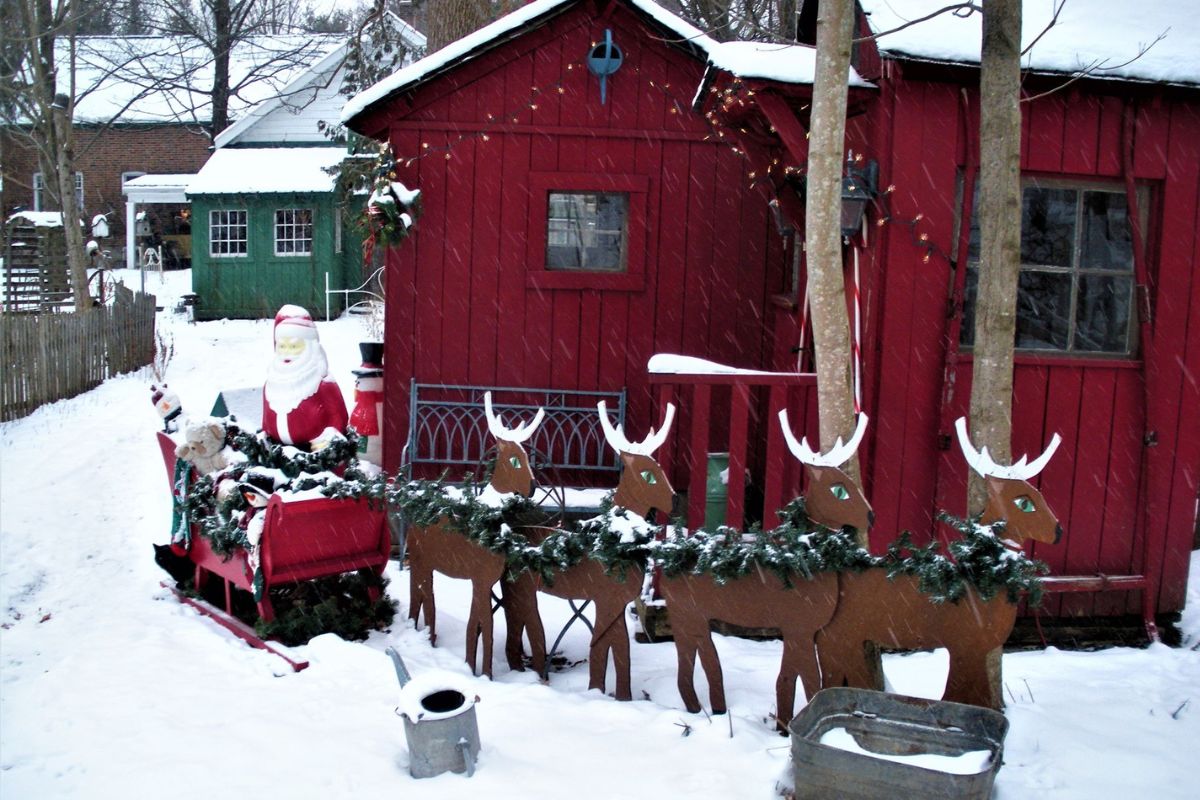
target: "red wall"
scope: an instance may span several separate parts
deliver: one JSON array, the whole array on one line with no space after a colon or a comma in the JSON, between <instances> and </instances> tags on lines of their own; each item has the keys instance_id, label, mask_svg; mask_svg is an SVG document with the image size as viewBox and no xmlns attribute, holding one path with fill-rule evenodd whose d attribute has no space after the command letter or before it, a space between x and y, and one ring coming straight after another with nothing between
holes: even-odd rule
<instances>
[{"instance_id":1,"label":"red wall","mask_svg":"<svg viewBox=\"0 0 1200 800\"><path fill-rule=\"evenodd\" d=\"M1013 454L1038 454L1055 431L1065 442L1036 482L1064 525L1066 535L1058 545L1037 545L1034 552L1058 575L1147 574L1159 585L1158 611L1173 611L1183 606L1200 466L1200 428L1194 410L1200 406L1200 280L1196 273L1200 155L1200 109L1195 94L1154 92L1130 99L1137 112L1133 143L1121 140L1125 97L1094 86L1063 91L1024 105L1022 172L1086 179L1122 179L1122 147L1132 146L1135 181L1151 189L1147 255L1154 315L1151 339L1133 359L1092 359L1018 356L1014 379ZM960 83L904 79L894 63L876 108L853 128L881 161L882 184L896 186L888 201L892 218L869 257L872 266L866 280L867 303L873 308L867 339L866 385L874 428L868 491L878 516L876 535L886 541L902 528L925 534L938 507L960 514L965 504L966 467L956 445L941 451L938 435L952 433L939 418L946 348L946 304L953 273L948 259L936 252L926 261L914 235L926 234L942 253L955 253L956 183L978 123L978 94L972 88L964 105ZM1069 615L1139 613L1136 591L1052 596L1043 613ZM948 421L967 413L970 391L970 357L958 368ZM1143 446L1144 432L1154 431L1158 446Z\"/></svg>"},{"instance_id":2,"label":"red wall","mask_svg":"<svg viewBox=\"0 0 1200 800\"><path fill-rule=\"evenodd\" d=\"M769 362L771 343L765 308L768 296L783 288L785 261L763 194L748 190L748 168L728 145L708 140L707 124L688 110L703 64L651 37L638 18L619 6L606 22L591 20L590 5L584 4L549 24L463 66L418 91L409 105L394 103L389 134L398 161L420 156L400 171L400 180L422 191L423 214L411 239L389 254L388 279L386 461L396 463L406 433L408 381L610 390L629 388L630 436L640 436L655 420L646 373L647 360L657 351L695 355L743 367L763 367ZM643 249L645 284L636 290L550 289L530 285L527 277L539 254L529 252L530 172L639 176L648 182L646 236L629 246ZM598 79L583 67L584 56L608 26L626 56L621 70L609 80L607 104L600 104Z\"/></svg>"}]
</instances>

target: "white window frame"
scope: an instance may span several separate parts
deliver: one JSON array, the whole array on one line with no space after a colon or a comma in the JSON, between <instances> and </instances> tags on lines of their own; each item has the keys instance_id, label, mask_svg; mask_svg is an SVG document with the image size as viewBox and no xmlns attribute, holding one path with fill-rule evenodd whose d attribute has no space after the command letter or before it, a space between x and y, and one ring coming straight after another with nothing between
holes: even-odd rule
<instances>
[{"instance_id":1,"label":"white window frame","mask_svg":"<svg viewBox=\"0 0 1200 800\"><path fill-rule=\"evenodd\" d=\"M209 213L209 227L208 231L209 247L209 257L214 258L246 258L249 254L249 215L247 209L230 208L232 209L212 209ZM229 247L237 244L241 243L241 252L234 252L227 249L225 252L218 252L217 247L218 243ZM229 215L241 215L241 222L231 220ZM236 233L240 227L242 234L240 238L230 234ZM222 219L218 221L218 215L227 215ZM224 234L218 238L218 233Z\"/></svg>"},{"instance_id":2,"label":"white window frame","mask_svg":"<svg viewBox=\"0 0 1200 800\"><path fill-rule=\"evenodd\" d=\"M44 196L46 189L43 173L39 171L33 174L33 211L44 211ZM76 171L74 175L75 179L75 191L78 211L82 212L84 208L84 177L82 172Z\"/></svg>"},{"instance_id":3,"label":"white window frame","mask_svg":"<svg viewBox=\"0 0 1200 800\"><path fill-rule=\"evenodd\" d=\"M275 257L307 257L312 255L313 249L314 219L313 208L294 207L277 209L274 213L273 236ZM307 215L307 220L297 219L300 214ZM286 246L281 251L281 245ZM291 249L286 248L290 243ZM306 232L307 236L301 235Z\"/></svg>"},{"instance_id":4,"label":"white window frame","mask_svg":"<svg viewBox=\"0 0 1200 800\"><path fill-rule=\"evenodd\" d=\"M129 180L146 175L147 173L143 171L126 171L121 173L121 185L123 189Z\"/></svg>"}]
</instances>

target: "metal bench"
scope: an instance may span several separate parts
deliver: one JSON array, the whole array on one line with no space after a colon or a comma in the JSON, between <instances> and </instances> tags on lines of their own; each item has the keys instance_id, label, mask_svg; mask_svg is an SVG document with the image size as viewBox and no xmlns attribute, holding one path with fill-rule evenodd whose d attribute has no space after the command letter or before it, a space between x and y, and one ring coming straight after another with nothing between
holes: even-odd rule
<instances>
[{"instance_id":1,"label":"metal bench","mask_svg":"<svg viewBox=\"0 0 1200 800\"><path fill-rule=\"evenodd\" d=\"M549 511L558 511L562 515L581 515L597 511L601 500L618 483L621 466L619 457L608 445L599 421L597 403L603 400L610 415L621 427L625 424L626 391L607 392L464 385L425 384L411 381L409 435L401 457L402 476L427 477L449 470L453 480L456 467L482 481L491 442L484 405L484 394L491 391L493 410L512 426L532 418L540 407L546 412L542 423L525 446L537 482L533 499ZM579 619L591 633L593 623L583 615L591 601L580 604L570 600L571 615L547 652L547 666L569 628ZM502 604L494 594L492 613ZM401 527L401 562L403 558L404 531ZM599 489L580 484L599 484Z\"/></svg>"},{"instance_id":2,"label":"metal bench","mask_svg":"<svg viewBox=\"0 0 1200 800\"><path fill-rule=\"evenodd\" d=\"M596 510L603 495L617 484L620 471L619 457L606 443L597 412L597 402L603 401L617 424L625 424L626 391L608 392L465 385L426 384L411 382L409 435L401 457L402 474L412 477L431 477L448 470L450 479L457 479L465 472L472 472L479 481L492 443L484 409L484 393L491 391L494 411L512 424L532 418L539 408L545 409L545 418L533 437L525 443L538 484L533 499L546 507L556 507L567 513L583 513Z\"/></svg>"}]
</instances>

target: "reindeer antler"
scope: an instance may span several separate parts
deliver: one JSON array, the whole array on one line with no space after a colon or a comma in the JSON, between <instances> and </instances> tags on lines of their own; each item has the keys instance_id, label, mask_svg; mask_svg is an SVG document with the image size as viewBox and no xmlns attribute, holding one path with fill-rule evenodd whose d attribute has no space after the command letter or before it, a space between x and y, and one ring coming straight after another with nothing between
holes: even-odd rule
<instances>
[{"instance_id":1,"label":"reindeer antler","mask_svg":"<svg viewBox=\"0 0 1200 800\"><path fill-rule=\"evenodd\" d=\"M955 424L960 445L967 462L980 476L1027 481L1038 474L1046 465L1061 442L1061 436L1056 432L1042 454L1031 463L1026 463L1028 457L1024 455L1010 466L1003 466L996 463L990 455L986 446L977 451L970 440L965 417L959 417Z\"/></svg>"},{"instance_id":2,"label":"reindeer antler","mask_svg":"<svg viewBox=\"0 0 1200 800\"><path fill-rule=\"evenodd\" d=\"M781 409L778 416L790 451L802 463L819 467L838 467L852 457L861 441L867 427L868 419L867 414L859 413L856 428L849 442L844 444L839 436L831 449L825 454L814 453L808 444L806 436L797 442L791 429L786 409Z\"/></svg>"},{"instance_id":3,"label":"reindeer antler","mask_svg":"<svg viewBox=\"0 0 1200 800\"><path fill-rule=\"evenodd\" d=\"M535 418L531 421L523 423L515 429L510 429L505 426L498 415L493 412L491 392L489 391L484 394L484 402L489 431L496 439L508 441L521 445L531 437L543 420L545 413L544 408L539 408Z\"/></svg>"},{"instance_id":4,"label":"reindeer antler","mask_svg":"<svg viewBox=\"0 0 1200 800\"><path fill-rule=\"evenodd\" d=\"M661 430L651 429L645 439L637 444L630 443L625 436L622 425L614 427L611 423L608 416L605 401L601 400L597 405L601 424L606 440L611 447L619 453L626 453L636 455L650 455L664 443L669 432L675 413L675 407L673 403L668 403L665 416Z\"/></svg>"}]
</instances>

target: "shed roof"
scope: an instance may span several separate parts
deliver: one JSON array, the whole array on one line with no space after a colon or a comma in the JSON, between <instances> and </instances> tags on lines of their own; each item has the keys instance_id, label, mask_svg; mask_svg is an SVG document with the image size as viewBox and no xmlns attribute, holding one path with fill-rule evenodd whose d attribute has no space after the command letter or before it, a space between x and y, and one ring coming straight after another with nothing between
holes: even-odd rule
<instances>
[{"instance_id":1,"label":"shed roof","mask_svg":"<svg viewBox=\"0 0 1200 800\"><path fill-rule=\"evenodd\" d=\"M1146 3L1127 0L1071 0L1062 5L1056 24L1046 30L1059 3L1048 0L1024 0L1022 47L1033 45L1021 61L1025 69L1036 72L1072 74L1089 69L1089 77L1200 86L1200 21L1195 0L1155 0ZM914 21L911 26L880 36L876 41L883 57L979 65L982 17L978 12L963 16L948 12L920 22L914 22L947 7L945 0L859 0L873 32L880 35Z\"/></svg>"},{"instance_id":2,"label":"shed roof","mask_svg":"<svg viewBox=\"0 0 1200 800\"><path fill-rule=\"evenodd\" d=\"M347 154L343 148L334 146L320 147L262 148L221 148L215 151L199 172L188 184L187 191L188 196L219 194L263 193L308 193L333 191L335 180L326 170L341 162Z\"/></svg>"},{"instance_id":3,"label":"shed roof","mask_svg":"<svg viewBox=\"0 0 1200 800\"><path fill-rule=\"evenodd\" d=\"M452 43L382 80L350 99L342 109L341 123L350 125L352 120L374 104L390 96L414 87L461 63L477 57L501 44L542 25L581 0L535 0L488 25ZM699 58L703 58L716 42L694 26L650 0L615 0L623 3L677 37L680 45L694 49Z\"/></svg>"}]
</instances>

